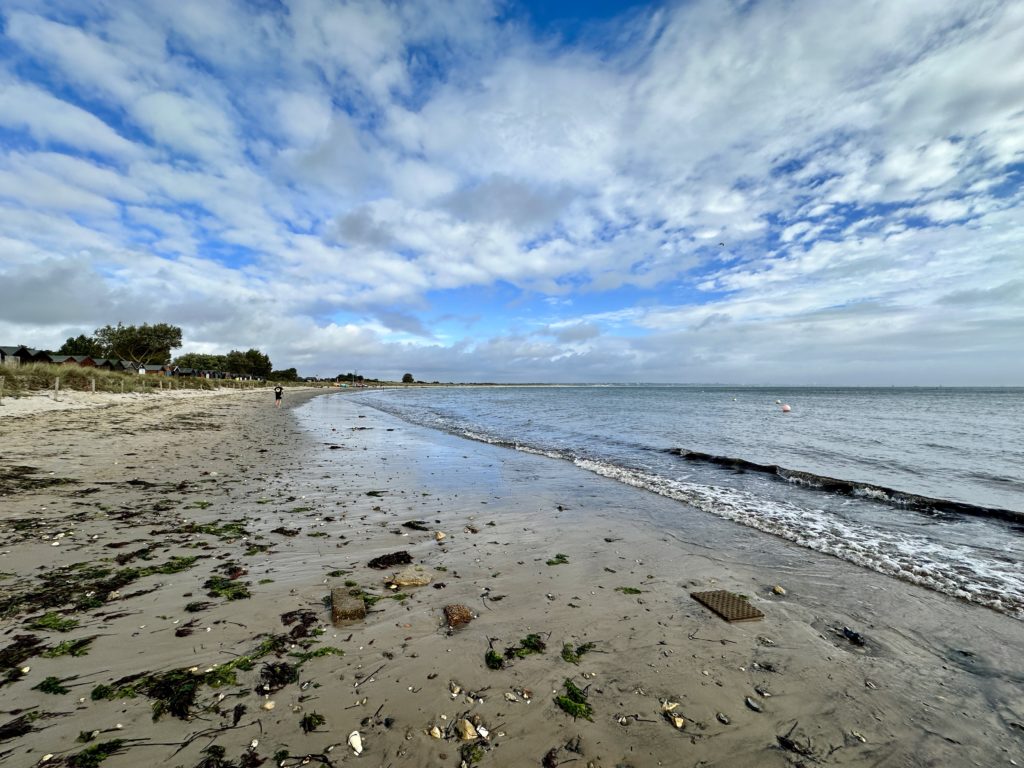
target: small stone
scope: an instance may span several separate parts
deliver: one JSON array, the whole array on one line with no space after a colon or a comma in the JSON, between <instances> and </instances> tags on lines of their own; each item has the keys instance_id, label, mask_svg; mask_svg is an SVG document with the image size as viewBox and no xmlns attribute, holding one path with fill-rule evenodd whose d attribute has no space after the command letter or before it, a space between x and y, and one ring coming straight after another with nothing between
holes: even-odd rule
<instances>
[{"instance_id":1,"label":"small stone","mask_svg":"<svg viewBox=\"0 0 1024 768\"><path fill-rule=\"evenodd\" d=\"M440 542L446 538L446 534L444 532L438 531L437 530L434 535L436 541Z\"/></svg>"},{"instance_id":2,"label":"small stone","mask_svg":"<svg viewBox=\"0 0 1024 768\"><path fill-rule=\"evenodd\" d=\"M432 737L436 739L441 739L442 733L440 729L436 725L431 728L429 732Z\"/></svg>"},{"instance_id":3,"label":"small stone","mask_svg":"<svg viewBox=\"0 0 1024 768\"><path fill-rule=\"evenodd\" d=\"M343 588L335 588L331 590L332 616L333 622L361 620L365 618L366 612L364 601L359 597L351 595Z\"/></svg>"},{"instance_id":4,"label":"small stone","mask_svg":"<svg viewBox=\"0 0 1024 768\"><path fill-rule=\"evenodd\" d=\"M430 583L431 579L430 575L417 566L410 566L398 573L391 579L391 583L400 587L424 586Z\"/></svg>"},{"instance_id":5,"label":"small stone","mask_svg":"<svg viewBox=\"0 0 1024 768\"><path fill-rule=\"evenodd\" d=\"M261 706L262 709L266 711L270 711L274 709L275 705L275 701L265 701Z\"/></svg>"},{"instance_id":6,"label":"small stone","mask_svg":"<svg viewBox=\"0 0 1024 768\"><path fill-rule=\"evenodd\" d=\"M777 595L782 596L786 595L786 591L781 585L776 585L772 587L772 592Z\"/></svg>"},{"instance_id":7,"label":"small stone","mask_svg":"<svg viewBox=\"0 0 1024 768\"><path fill-rule=\"evenodd\" d=\"M462 719L456 722L456 728L462 740L469 741L478 738L478 733L476 729L470 721L466 719Z\"/></svg>"}]
</instances>

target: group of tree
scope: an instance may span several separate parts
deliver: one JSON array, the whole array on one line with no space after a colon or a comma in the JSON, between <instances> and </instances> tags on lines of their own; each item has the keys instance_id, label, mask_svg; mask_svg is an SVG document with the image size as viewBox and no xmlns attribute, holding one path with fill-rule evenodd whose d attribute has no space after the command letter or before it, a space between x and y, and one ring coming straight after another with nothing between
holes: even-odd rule
<instances>
[{"instance_id":1,"label":"group of tree","mask_svg":"<svg viewBox=\"0 0 1024 768\"><path fill-rule=\"evenodd\" d=\"M200 370L219 371L242 375L266 378L271 376L273 368L269 356L253 348L246 351L232 350L226 354L187 353L174 359L174 364L180 367Z\"/></svg>"},{"instance_id":2,"label":"group of tree","mask_svg":"<svg viewBox=\"0 0 1024 768\"><path fill-rule=\"evenodd\" d=\"M115 326L107 325L98 329L90 336L69 337L56 353L67 355L86 355L93 357L127 360L136 364L168 364L171 360L171 350L181 346L182 331L180 327L164 323L151 324L145 323L140 326L126 325L119 323Z\"/></svg>"},{"instance_id":3,"label":"group of tree","mask_svg":"<svg viewBox=\"0 0 1024 768\"><path fill-rule=\"evenodd\" d=\"M122 359L137 364L165 365L172 362L171 351L182 346L182 331L180 327L164 323L133 325L118 324L98 328L93 334L68 338L57 352L66 355L87 355L94 358ZM296 368L274 371L269 356L254 348L246 351L232 350L226 354L186 353L174 359L174 364L180 367L283 380L298 380Z\"/></svg>"}]
</instances>

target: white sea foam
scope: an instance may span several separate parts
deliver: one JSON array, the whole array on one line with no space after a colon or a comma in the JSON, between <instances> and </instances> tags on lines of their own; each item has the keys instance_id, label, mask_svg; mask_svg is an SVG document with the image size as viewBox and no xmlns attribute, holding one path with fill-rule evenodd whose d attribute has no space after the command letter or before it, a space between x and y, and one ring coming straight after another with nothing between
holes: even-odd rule
<instances>
[{"instance_id":1,"label":"white sea foam","mask_svg":"<svg viewBox=\"0 0 1024 768\"><path fill-rule=\"evenodd\" d=\"M574 464L591 472L686 503L707 512L786 539L805 547L843 559L899 579L978 603L1024 619L1024 575L1015 564L984 557L977 551L960 546L940 543L904 533L869 527L785 502L765 499L740 490L675 480L594 460L578 458Z\"/></svg>"}]
</instances>

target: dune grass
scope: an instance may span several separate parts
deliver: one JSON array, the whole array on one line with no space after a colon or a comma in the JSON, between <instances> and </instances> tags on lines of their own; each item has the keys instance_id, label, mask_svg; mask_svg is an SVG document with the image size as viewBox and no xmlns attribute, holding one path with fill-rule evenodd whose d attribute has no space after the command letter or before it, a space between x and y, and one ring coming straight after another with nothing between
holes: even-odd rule
<instances>
[{"instance_id":1,"label":"dune grass","mask_svg":"<svg viewBox=\"0 0 1024 768\"><path fill-rule=\"evenodd\" d=\"M33 363L19 366L0 366L0 376L4 377L3 395L15 397L54 388L54 382L59 379L59 390L92 391L94 380L96 392L151 392L168 389L213 390L220 388L251 388L267 386L267 382L144 375L131 372L118 372L74 365L62 365Z\"/></svg>"}]
</instances>

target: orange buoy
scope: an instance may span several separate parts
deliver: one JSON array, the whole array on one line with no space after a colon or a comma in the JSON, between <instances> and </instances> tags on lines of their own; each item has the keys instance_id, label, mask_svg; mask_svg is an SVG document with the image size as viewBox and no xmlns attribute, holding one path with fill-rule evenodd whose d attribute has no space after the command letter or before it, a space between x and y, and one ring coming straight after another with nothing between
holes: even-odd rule
<instances>
[{"instance_id":1,"label":"orange buoy","mask_svg":"<svg viewBox=\"0 0 1024 768\"><path fill-rule=\"evenodd\" d=\"M791 406L787 404L783 404L781 409L783 413L788 413L792 411Z\"/></svg>"}]
</instances>

